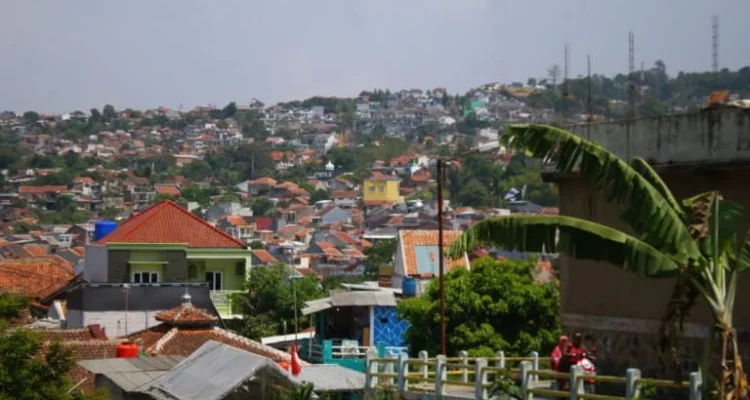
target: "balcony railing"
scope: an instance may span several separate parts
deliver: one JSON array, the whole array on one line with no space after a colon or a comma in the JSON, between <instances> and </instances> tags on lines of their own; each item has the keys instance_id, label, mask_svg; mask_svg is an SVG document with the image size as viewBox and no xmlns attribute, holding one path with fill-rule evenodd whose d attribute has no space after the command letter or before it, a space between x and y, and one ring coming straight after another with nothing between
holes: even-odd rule
<instances>
[{"instance_id":1,"label":"balcony railing","mask_svg":"<svg viewBox=\"0 0 750 400\"><path fill-rule=\"evenodd\" d=\"M241 309L240 304L237 298L243 292L239 290L210 290L210 297L216 308L222 316L241 314Z\"/></svg>"}]
</instances>

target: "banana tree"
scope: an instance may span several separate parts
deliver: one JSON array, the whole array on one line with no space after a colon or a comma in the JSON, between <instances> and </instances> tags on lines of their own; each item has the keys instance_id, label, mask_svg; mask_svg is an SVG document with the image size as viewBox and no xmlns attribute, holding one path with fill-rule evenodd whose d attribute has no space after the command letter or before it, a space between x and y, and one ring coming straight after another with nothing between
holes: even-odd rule
<instances>
[{"instance_id":1,"label":"banana tree","mask_svg":"<svg viewBox=\"0 0 750 400\"><path fill-rule=\"evenodd\" d=\"M516 125L509 127L502 140L509 148L524 151L529 155L554 165L558 171L578 174L619 207L621 219L631 227L633 235L593 222L563 215L512 215L485 220L472 226L447 250L448 256L459 256L477 246L497 246L510 250L560 252L581 260L605 261L630 272L653 278L678 278L667 308L662 333L674 337L676 324L681 322L698 297L702 297L709 305L715 320L715 329L710 336L705 348L712 349L710 339L716 333L721 339L721 371L717 381L719 398L748 399L747 382L738 351L733 315L738 275L750 267L750 242L748 235L737 237L742 212L740 206L724 199L718 192L706 192L678 202L664 182L645 160L636 157L628 163L597 144L558 128L540 125ZM709 354L707 350L702 370L707 378Z\"/></svg>"}]
</instances>

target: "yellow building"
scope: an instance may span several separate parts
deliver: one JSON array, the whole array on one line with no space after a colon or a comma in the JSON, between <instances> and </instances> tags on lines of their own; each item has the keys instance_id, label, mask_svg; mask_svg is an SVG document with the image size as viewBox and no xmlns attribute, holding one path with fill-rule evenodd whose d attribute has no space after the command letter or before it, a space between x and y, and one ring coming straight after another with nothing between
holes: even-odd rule
<instances>
[{"instance_id":1,"label":"yellow building","mask_svg":"<svg viewBox=\"0 0 750 400\"><path fill-rule=\"evenodd\" d=\"M376 171L370 178L364 180L363 189L363 200L366 205L379 205L383 204L396 203L400 201L400 178L390 175L385 175Z\"/></svg>"}]
</instances>

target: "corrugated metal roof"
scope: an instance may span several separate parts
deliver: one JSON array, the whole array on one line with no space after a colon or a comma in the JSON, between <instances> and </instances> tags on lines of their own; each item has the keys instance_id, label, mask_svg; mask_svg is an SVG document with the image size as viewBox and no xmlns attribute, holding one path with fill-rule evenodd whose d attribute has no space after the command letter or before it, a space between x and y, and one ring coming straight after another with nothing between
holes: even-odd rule
<instances>
[{"instance_id":1,"label":"corrugated metal roof","mask_svg":"<svg viewBox=\"0 0 750 400\"><path fill-rule=\"evenodd\" d=\"M357 371L334 364L314 364L302 368L298 377L301 381L312 383L316 391L360 391L365 389L365 374Z\"/></svg>"},{"instance_id":2,"label":"corrugated metal roof","mask_svg":"<svg viewBox=\"0 0 750 400\"><path fill-rule=\"evenodd\" d=\"M252 380L262 373L271 380L280 380L295 384L302 383L271 360L215 341L208 341L191 355L180 363L170 371L159 378L143 392L158 400L220 400L244 383Z\"/></svg>"},{"instance_id":3,"label":"corrugated metal roof","mask_svg":"<svg viewBox=\"0 0 750 400\"><path fill-rule=\"evenodd\" d=\"M130 358L123 358L101 359L79 361L78 364L82 367L95 374L130 372L161 371L168 371L185 358L178 356L158 356L156 357Z\"/></svg>"},{"instance_id":4,"label":"corrugated metal roof","mask_svg":"<svg viewBox=\"0 0 750 400\"><path fill-rule=\"evenodd\" d=\"M393 292L379 291L331 291L332 306L397 306Z\"/></svg>"}]
</instances>

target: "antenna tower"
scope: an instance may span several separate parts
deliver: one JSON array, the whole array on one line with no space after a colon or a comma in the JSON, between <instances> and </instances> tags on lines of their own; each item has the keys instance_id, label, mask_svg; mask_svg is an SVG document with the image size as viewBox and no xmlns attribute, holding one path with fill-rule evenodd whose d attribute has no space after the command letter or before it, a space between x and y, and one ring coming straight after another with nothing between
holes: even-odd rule
<instances>
[{"instance_id":1,"label":"antenna tower","mask_svg":"<svg viewBox=\"0 0 750 400\"><path fill-rule=\"evenodd\" d=\"M569 56L570 48L568 43L564 43L564 64L563 97L567 97L569 93L568 90L569 63Z\"/></svg>"},{"instance_id":2,"label":"antenna tower","mask_svg":"<svg viewBox=\"0 0 750 400\"><path fill-rule=\"evenodd\" d=\"M591 59L590 55L587 55L587 83L588 87L587 102L588 119L589 125L593 120L592 97L592 88L591 65Z\"/></svg>"},{"instance_id":3,"label":"antenna tower","mask_svg":"<svg viewBox=\"0 0 750 400\"><path fill-rule=\"evenodd\" d=\"M635 118L636 114L635 101L635 90L636 88L634 80L635 65L634 56L634 34L630 30L629 35L628 72L629 70L628 79L628 91L629 113L629 118Z\"/></svg>"},{"instance_id":4,"label":"antenna tower","mask_svg":"<svg viewBox=\"0 0 750 400\"><path fill-rule=\"evenodd\" d=\"M719 68L718 58L719 56L718 52L719 50L719 18L715 14L712 18L712 66L713 72L718 72Z\"/></svg>"}]
</instances>

